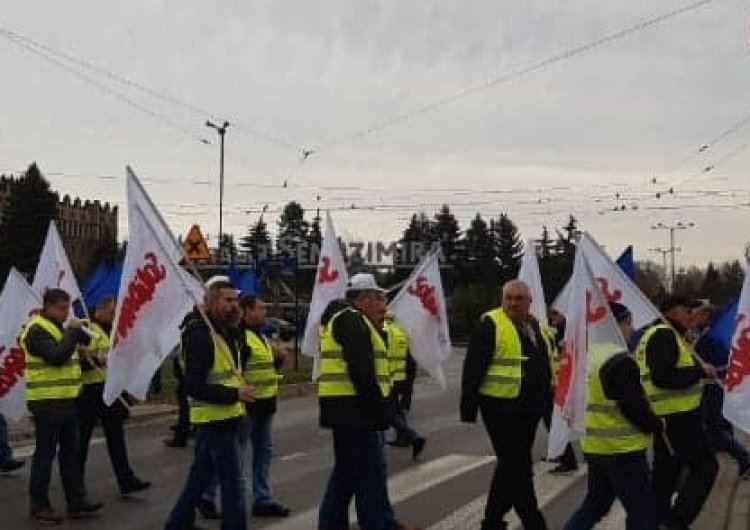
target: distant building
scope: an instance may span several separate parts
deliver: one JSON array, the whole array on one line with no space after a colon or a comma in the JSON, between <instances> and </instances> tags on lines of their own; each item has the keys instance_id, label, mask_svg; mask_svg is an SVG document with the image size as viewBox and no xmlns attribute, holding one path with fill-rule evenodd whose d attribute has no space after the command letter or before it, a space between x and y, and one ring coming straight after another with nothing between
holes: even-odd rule
<instances>
[{"instance_id":1,"label":"distant building","mask_svg":"<svg viewBox=\"0 0 750 530\"><path fill-rule=\"evenodd\" d=\"M87 200L83 201L79 198L72 199L66 194L58 204L58 215L57 226L70 260L74 268L78 269L88 263L97 249L103 245L116 245L118 222L117 218L118 206L107 203L102 203L98 200ZM0 175L0 219L10 190L10 185L19 178L11 175Z\"/></svg>"}]
</instances>

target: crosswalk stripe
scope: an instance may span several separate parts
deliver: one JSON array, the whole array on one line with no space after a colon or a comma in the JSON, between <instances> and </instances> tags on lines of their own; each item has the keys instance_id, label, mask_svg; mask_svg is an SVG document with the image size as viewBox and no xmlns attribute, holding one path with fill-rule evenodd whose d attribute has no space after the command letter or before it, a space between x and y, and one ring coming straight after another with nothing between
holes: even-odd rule
<instances>
[{"instance_id":1,"label":"crosswalk stripe","mask_svg":"<svg viewBox=\"0 0 750 530\"><path fill-rule=\"evenodd\" d=\"M35 449L35 445L27 445L29 446L24 446L14 449L13 454L15 458L27 458L33 455ZM90 446L98 445L104 442L106 438L100 437L93 437L90 442Z\"/></svg>"},{"instance_id":2,"label":"crosswalk stripe","mask_svg":"<svg viewBox=\"0 0 750 530\"><path fill-rule=\"evenodd\" d=\"M572 485L576 481L585 476L586 470L585 466L581 466L578 471L566 476L553 475L548 472L549 464L536 463L534 467L535 487L539 505L543 507ZM457 528L478 528L483 518L488 495L484 493L446 518L430 526L428 530L453 530ZM516 529L521 528L520 521L512 511L508 516L507 520L509 529Z\"/></svg>"},{"instance_id":3,"label":"crosswalk stripe","mask_svg":"<svg viewBox=\"0 0 750 530\"><path fill-rule=\"evenodd\" d=\"M494 461L495 456L477 455L451 454L416 465L390 478L388 482L389 495L392 503L395 504L461 475ZM267 526L267 530L308 530L317 526L318 509L314 508L287 520ZM350 510L350 518L353 522L356 518L353 507Z\"/></svg>"}]
</instances>

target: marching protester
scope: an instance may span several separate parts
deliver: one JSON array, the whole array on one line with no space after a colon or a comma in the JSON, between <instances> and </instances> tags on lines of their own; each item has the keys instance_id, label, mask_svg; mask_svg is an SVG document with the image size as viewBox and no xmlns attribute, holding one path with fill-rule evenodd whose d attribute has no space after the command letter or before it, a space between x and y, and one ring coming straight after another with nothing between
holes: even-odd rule
<instances>
[{"instance_id":1,"label":"marching protester","mask_svg":"<svg viewBox=\"0 0 750 530\"><path fill-rule=\"evenodd\" d=\"M81 472L81 460L79 440L79 421L76 401L81 389L81 371L77 349L91 340L81 328L81 321L72 317L64 328L70 314L71 300L67 292L60 289L49 289L44 292L41 312L26 323L19 339L19 343L25 354L26 400L35 425L35 448L31 464L29 488L31 517L38 523L51 525L62 524L64 517L53 509L49 497L49 488L53 462L59 449L59 465L63 488L68 509L67 514L69 518L85 517L96 513L103 507L103 503L90 501L85 497Z\"/></svg>"},{"instance_id":2,"label":"marching protester","mask_svg":"<svg viewBox=\"0 0 750 530\"><path fill-rule=\"evenodd\" d=\"M589 487L583 502L564 526L564 530L590 530L610 511L615 499L619 499L626 512L626 530L655 530L657 526L649 468L646 452L652 441L652 435L663 432L663 421L653 411L641 383L640 368L630 353L626 351L612 355L609 347L604 358L599 358L598 353L604 354L603 348L588 351L591 374L587 383L587 405L584 418L585 432L580 441L588 466L587 482ZM632 316L627 307L615 302L610 302L610 309L627 344L633 331Z\"/></svg>"},{"instance_id":3,"label":"marching protester","mask_svg":"<svg viewBox=\"0 0 750 530\"><path fill-rule=\"evenodd\" d=\"M319 530L338 530L349 528L349 506L354 496L359 526L362 530L419 530L415 526L399 523L389 499L387 485L387 469L384 447L384 432L393 421L388 399L391 387L387 350L382 331L386 310L386 292L379 287L372 274L360 273L351 277L347 285L346 302L334 301L326 309L321 320L320 357L320 375L318 382L321 427L332 430L333 439L334 465L319 508Z\"/></svg>"},{"instance_id":4,"label":"marching protester","mask_svg":"<svg viewBox=\"0 0 750 530\"><path fill-rule=\"evenodd\" d=\"M471 338L464 360L460 409L461 421L475 423L480 411L497 459L481 529L489 530L506 528L505 516L513 507L527 530L545 530L547 525L539 508L533 482L532 461L532 448L537 428L547 402L551 380L550 358L552 347L547 336L540 328L538 321L530 314L531 296L528 285L521 280L512 280L503 285L501 306L484 314L477 329Z\"/></svg>"},{"instance_id":5,"label":"marching protester","mask_svg":"<svg viewBox=\"0 0 750 530\"><path fill-rule=\"evenodd\" d=\"M9 473L22 467L26 464L23 460L15 459L13 455L13 451L9 441L9 436L7 420L1 413L0 415L0 472L5 473Z\"/></svg>"},{"instance_id":6,"label":"marching protester","mask_svg":"<svg viewBox=\"0 0 750 530\"><path fill-rule=\"evenodd\" d=\"M688 300L678 295L669 295L660 306L665 321L656 321L646 328L639 342L636 357L640 365L645 389L655 412L665 420L665 436L655 437L654 444L653 483L657 520L663 529L686 529L696 519L710 493L718 472L718 463L709 446L700 411L702 380L715 378L716 372L712 366L697 359L690 347L683 337L691 324L691 314Z\"/></svg>"},{"instance_id":7,"label":"marching protester","mask_svg":"<svg viewBox=\"0 0 750 530\"><path fill-rule=\"evenodd\" d=\"M743 479L750 479L750 456L747 451L735 437L733 426L723 415L724 390L721 382L725 378L728 353L724 347L709 334L710 322L714 312L714 306L707 300L698 300L691 303L693 320L692 327L694 334L693 346L697 355L705 362L713 366L717 373L717 378L713 380L708 380L704 386L701 404L704 424L711 447L716 450L725 452L734 459L738 467L738 476Z\"/></svg>"},{"instance_id":8,"label":"marching protester","mask_svg":"<svg viewBox=\"0 0 750 530\"><path fill-rule=\"evenodd\" d=\"M122 495L127 495L145 490L151 486L150 482L142 480L136 476L129 462L125 440L124 423L130 412L122 397L109 406L103 402L103 393L105 376L106 358L110 345L110 334L115 315L116 300L114 296L103 296L97 303L88 326L92 334L89 345L79 347L82 381L82 389L78 399L78 409L80 421L80 438L81 476L84 484L86 475L85 471L91 437L96 423L100 420L104 433L109 457Z\"/></svg>"},{"instance_id":9,"label":"marching protester","mask_svg":"<svg viewBox=\"0 0 750 530\"><path fill-rule=\"evenodd\" d=\"M240 316L237 291L231 282L217 281L207 287L205 310L208 321L197 318L190 319L183 330L181 339L185 363L185 388L190 400L190 421L197 426L195 454L184 487L165 524L165 530L182 530L195 527L195 510L214 473L218 475L221 493L222 529L243 530L247 528L247 517L239 447L239 430L245 414L245 404L254 401L254 390L242 381L241 372L246 353L242 334L238 327Z\"/></svg>"},{"instance_id":10,"label":"marching protester","mask_svg":"<svg viewBox=\"0 0 750 530\"><path fill-rule=\"evenodd\" d=\"M417 459L424 449L426 442L425 438L419 435L409 424L406 413L410 406L416 372L416 363L409 353L409 347L408 338L405 332L394 320L394 315L387 311L384 327L386 338L392 386L392 397L395 408L395 413L392 426L396 433L396 437L387 444L396 447L411 447L413 460Z\"/></svg>"}]
</instances>

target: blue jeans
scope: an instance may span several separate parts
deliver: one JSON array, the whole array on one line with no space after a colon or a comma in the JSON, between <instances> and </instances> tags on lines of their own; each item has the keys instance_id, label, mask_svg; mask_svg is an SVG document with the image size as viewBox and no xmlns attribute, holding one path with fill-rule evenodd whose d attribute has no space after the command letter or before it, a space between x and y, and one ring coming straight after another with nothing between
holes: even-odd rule
<instances>
[{"instance_id":1,"label":"blue jeans","mask_svg":"<svg viewBox=\"0 0 750 530\"><path fill-rule=\"evenodd\" d=\"M353 496L360 530L395 530L399 528L388 496L387 485L387 470L385 456L383 433L363 430L351 430L333 429L334 467L330 476L319 510L319 530L337 530L349 527L348 510Z\"/></svg>"},{"instance_id":2,"label":"blue jeans","mask_svg":"<svg viewBox=\"0 0 750 530\"><path fill-rule=\"evenodd\" d=\"M8 427L7 422L4 416L0 413L0 464L7 463L13 459L13 455L11 447L9 443L9 438Z\"/></svg>"},{"instance_id":3,"label":"blue jeans","mask_svg":"<svg viewBox=\"0 0 750 530\"><path fill-rule=\"evenodd\" d=\"M656 516L650 477L650 472L645 452L617 457L591 459L588 468L588 490L582 505L574 513L565 525L564 530L591 530L610 510L616 498L620 500L626 512L626 521L625 526L627 530L656 530Z\"/></svg>"},{"instance_id":4,"label":"blue jeans","mask_svg":"<svg viewBox=\"0 0 750 530\"><path fill-rule=\"evenodd\" d=\"M252 447L252 483L253 501L254 505L262 505L271 503L271 496L268 481L272 456L272 442L271 433L273 414L251 414L249 417L250 421L249 430L250 440Z\"/></svg>"},{"instance_id":5,"label":"blue jeans","mask_svg":"<svg viewBox=\"0 0 750 530\"><path fill-rule=\"evenodd\" d=\"M222 530L244 530L248 529L245 498L237 430L224 431L199 428L196 434L194 462L191 466L186 483L178 500L168 517L164 530L181 530L191 527L195 520L195 509L203 493L211 481L213 474L217 473L221 491L221 508L223 516L221 526Z\"/></svg>"},{"instance_id":6,"label":"blue jeans","mask_svg":"<svg viewBox=\"0 0 750 530\"><path fill-rule=\"evenodd\" d=\"M396 439L411 444L420 436L409 425L404 409L403 410L399 404L394 418L392 422L392 426L396 432Z\"/></svg>"}]
</instances>

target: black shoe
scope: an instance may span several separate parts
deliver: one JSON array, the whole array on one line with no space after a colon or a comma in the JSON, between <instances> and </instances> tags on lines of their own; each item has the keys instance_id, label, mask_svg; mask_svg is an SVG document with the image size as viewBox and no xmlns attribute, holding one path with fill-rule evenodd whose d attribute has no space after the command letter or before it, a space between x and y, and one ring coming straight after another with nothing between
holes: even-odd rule
<instances>
[{"instance_id":1,"label":"black shoe","mask_svg":"<svg viewBox=\"0 0 750 530\"><path fill-rule=\"evenodd\" d=\"M56 512L50 507L46 507L38 510L31 513L30 516L38 526L55 526L62 525L64 521L64 517L60 514Z\"/></svg>"},{"instance_id":2,"label":"black shoe","mask_svg":"<svg viewBox=\"0 0 750 530\"><path fill-rule=\"evenodd\" d=\"M99 502L95 502L85 501L80 504L71 508L69 508L67 513L69 519L77 519L86 518L98 515L98 513L103 507L105 503Z\"/></svg>"},{"instance_id":3,"label":"black shoe","mask_svg":"<svg viewBox=\"0 0 750 530\"><path fill-rule=\"evenodd\" d=\"M413 460L417 460L417 459L424 449L426 443L426 439L420 436L415 439L412 444L412 456Z\"/></svg>"},{"instance_id":4,"label":"black shoe","mask_svg":"<svg viewBox=\"0 0 750 530\"><path fill-rule=\"evenodd\" d=\"M271 503L259 505L253 505L252 512L252 516L263 517L287 517L290 513L290 509L272 501Z\"/></svg>"},{"instance_id":5,"label":"black shoe","mask_svg":"<svg viewBox=\"0 0 750 530\"><path fill-rule=\"evenodd\" d=\"M182 448L187 447L187 439L183 437L175 437L173 438L164 440L164 444L166 447L177 448Z\"/></svg>"},{"instance_id":6,"label":"black shoe","mask_svg":"<svg viewBox=\"0 0 750 530\"><path fill-rule=\"evenodd\" d=\"M221 520L221 515L212 501L208 501L202 498L197 505L197 509L203 519L210 520Z\"/></svg>"},{"instance_id":7,"label":"black shoe","mask_svg":"<svg viewBox=\"0 0 750 530\"><path fill-rule=\"evenodd\" d=\"M14 471L24 466L25 462L23 460L11 459L5 462L0 463L0 472L6 473Z\"/></svg>"},{"instance_id":8,"label":"black shoe","mask_svg":"<svg viewBox=\"0 0 750 530\"><path fill-rule=\"evenodd\" d=\"M396 438L396 439L388 441L387 442L388 445L394 447L407 447L411 445L409 441L405 439L400 438Z\"/></svg>"},{"instance_id":9,"label":"black shoe","mask_svg":"<svg viewBox=\"0 0 750 530\"><path fill-rule=\"evenodd\" d=\"M136 477L134 477L120 488L121 495L127 495L143 491L148 489L152 486L150 481L144 481Z\"/></svg>"}]
</instances>

